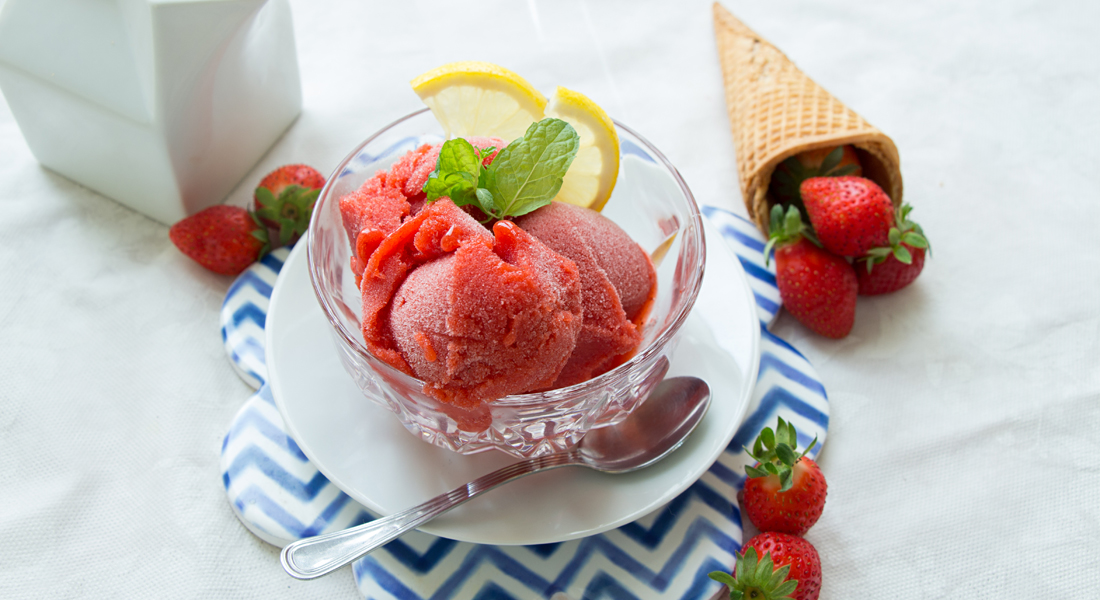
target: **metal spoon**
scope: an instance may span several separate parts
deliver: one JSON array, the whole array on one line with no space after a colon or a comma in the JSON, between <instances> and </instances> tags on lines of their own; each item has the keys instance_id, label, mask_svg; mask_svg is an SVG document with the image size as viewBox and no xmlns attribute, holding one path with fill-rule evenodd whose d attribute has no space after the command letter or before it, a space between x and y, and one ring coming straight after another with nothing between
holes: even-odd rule
<instances>
[{"instance_id":1,"label":"metal spoon","mask_svg":"<svg viewBox=\"0 0 1100 600\"><path fill-rule=\"evenodd\" d=\"M288 574L299 579L313 579L324 575L345 565L457 506L495 487L536 472L570 465L583 466L607 473L624 473L652 465L679 447L702 419L710 403L710 390L705 381L693 377L679 377L663 380L645 401L624 422L590 432L570 451L525 460L502 468L407 510L345 530L297 541L286 546L281 553L281 563Z\"/></svg>"}]
</instances>

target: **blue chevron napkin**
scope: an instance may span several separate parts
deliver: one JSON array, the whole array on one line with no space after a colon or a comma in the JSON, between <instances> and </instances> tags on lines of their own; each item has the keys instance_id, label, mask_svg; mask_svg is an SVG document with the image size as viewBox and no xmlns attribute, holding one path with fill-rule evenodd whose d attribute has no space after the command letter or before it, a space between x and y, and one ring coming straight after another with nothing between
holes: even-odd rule
<instances>
[{"instance_id":1,"label":"blue chevron napkin","mask_svg":"<svg viewBox=\"0 0 1100 600\"><path fill-rule=\"evenodd\" d=\"M753 224L723 209L704 207L703 213L715 225L743 265L756 298L762 329L760 370L746 418L725 451L702 478L661 509L618 529L573 541L533 546L491 546L457 542L414 531L353 564L353 573L361 593L370 600L414 600L443 598L584 600L597 598L650 599L658 598L699 599L713 596L721 587L706 576L710 571L730 569L742 542L741 518L735 499L745 480L744 466L752 461L742 447L780 416L796 425L803 446L816 435L820 443L810 454L815 457L827 435L829 409L826 393L813 368L797 350L767 330L781 306L773 270L763 263L764 242ZM222 447L222 479L234 510L248 529L267 542L281 546L294 540L372 520L373 516L322 476L288 435L266 385L246 402L231 425ZM272 278L232 287L223 307L223 336L231 359L244 380L261 384L267 373L262 366L262 320L255 315L266 310L265 288L269 298ZM256 271L272 267L266 260Z\"/></svg>"}]
</instances>

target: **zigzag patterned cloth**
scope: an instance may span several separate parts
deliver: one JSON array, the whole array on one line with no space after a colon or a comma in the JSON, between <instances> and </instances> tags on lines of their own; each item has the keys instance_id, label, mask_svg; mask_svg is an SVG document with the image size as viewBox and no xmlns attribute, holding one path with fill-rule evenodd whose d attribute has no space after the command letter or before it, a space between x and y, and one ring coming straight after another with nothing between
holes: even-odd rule
<instances>
[{"instance_id":1,"label":"zigzag patterned cloth","mask_svg":"<svg viewBox=\"0 0 1100 600\"><path fill-rule=\"evenodd\" d=\"M764 264L762 238L750 222L727 211L706 206L703 213L716 225L744 267L757 300L762 332L759 376L745 420L724 452L702 478L662 508L637 521L608 532L573 541L535 546L491 546L457 542L414 531L353 564L353 573L361 593L370 600L495 599L696 599L713 597L722 587L706 575L713 570L730 570L742 542L741 516L735 499L745 480L744 466L752 461L742 447L780 416L796 425L803 446L816 435L820 443L810 454L815 457L826 437L829 417L827 395L813 368L798 351L766 330L781 307L773 271ZM248 529L267 542L281 546L293 540L345 528L374 518L321 475L287 434L266 385L249 399L233 421L222 448L223 481L233 509ZM248 370L238 365L239 372L255 377L258 372L250 362ZM246 352L230 350L230 357L251 355Z\"/></svg>"},{"instance_id":2,"label":"zigzag patterned cloth","mask_svg":"<svg viewBox=\"0 0 1100 600\"><path fill-rule=\"evenodd\" d=\"M265 324L271 295L278 274L289 255L290 248L281 247L269 253L238 276L227 292L220 314L221 336L232 365L244 381L254 389L258 389L266 382L267 372L265 353Z\"/></svg>"}]
</instances>

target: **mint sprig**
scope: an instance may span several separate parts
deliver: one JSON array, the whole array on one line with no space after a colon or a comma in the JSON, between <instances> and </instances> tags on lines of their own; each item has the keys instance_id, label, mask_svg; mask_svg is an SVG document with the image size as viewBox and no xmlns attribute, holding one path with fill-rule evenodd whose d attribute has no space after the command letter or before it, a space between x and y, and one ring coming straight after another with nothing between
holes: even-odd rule
<instances>
[{"instance_id":1,"label":"mint sprig","mask_svg":"<svg viewBox=\"0 0 1100 600\"><path fill-rule=\"evenodd\" d=\"M579 137L574 128L563 120L548 118L531 125L522 138L513 141L500 151L488 168L483 165L482 153L494 150L479 151L462 138L447 141L443 144L436 167L423 188L429 202L448 196L457 206L474 204L492 219L520 216L550 203L560 189L563 179L579 148Z\"/></svg>"}]
</instances>

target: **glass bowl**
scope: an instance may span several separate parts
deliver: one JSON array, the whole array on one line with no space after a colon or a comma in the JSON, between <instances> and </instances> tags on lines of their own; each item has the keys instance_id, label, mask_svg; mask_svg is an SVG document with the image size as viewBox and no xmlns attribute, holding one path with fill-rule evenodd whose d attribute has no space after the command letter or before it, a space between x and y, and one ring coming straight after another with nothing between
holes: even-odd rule
<instances>
[{"instance_id":1,"label":"glass bowl","mask_svg":"<svg viewBox=\"0 0 1100 600\"><path fill-rule=\"evenodd\" d=\"M329 178L316 203L309 228L307 252L310 277L321 306L328 320L344 367L366 397L392 411L410 432L428 442L466 455L495 448L522 458L559 452L576 444L589 430L621 422L664 376L680 329L698 297L705 263L704 233L698 206L681 176L655 147L625 126L615 123L620 140L620 172L614 192L603 211L651 255L658 276L657 296L642 328L643 340L633 358L607 373L573 386L543 392L509 396L484 404L472 414L423 393L423 383L371 355L364 344L360 327L361 299L350 268L351 247L339 211L339 198L359 188L364 181L422 144L443 142L445 135L428 108L401 118L368 138L344 159ZM482 430L468 425L473 421L492 423Z\"/></svg>"}]
</instances>

